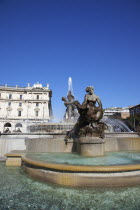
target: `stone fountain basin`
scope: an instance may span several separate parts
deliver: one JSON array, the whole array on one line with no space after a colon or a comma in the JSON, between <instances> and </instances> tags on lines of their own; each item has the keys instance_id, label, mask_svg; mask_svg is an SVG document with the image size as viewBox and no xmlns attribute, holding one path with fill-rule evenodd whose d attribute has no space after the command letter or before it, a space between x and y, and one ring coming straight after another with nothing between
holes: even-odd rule
<instances>
[{"instance_id":1,"label":"stone fountain basin","mask_svg":"<svg viewBox=\"0 0 140 210\"><path fill-rule=\"evenodd\" d=\"M86 159L85 163L81 165L80 161L77 162L78 156L77 154L74 161L74 154L62 154L64 155L63 159L58 157L62 155L57 153L55 160L50 160L49 155L53 157L55 156L54 153L47 153L46 159L41 157L42 155L30 153L22 157L22 166L25 172L26 172L33 178L52 183L57 184L74 187L112 187L127 186L131 186L140 184L140 154L137 150L137 152L133 152L113 153L118 154L118 158L123 156L117 163L115 158L115 163L111 162L107 162L108 154L103 157L93 158L86 158L81 157L82 161ZM68 162L70 155L73 160ZM87 160L91 159L90 160L87 166ZM102 162L103 158L107 160L104 161ZM93 165L91 165L92 159L93 161ZM98 159L97 161L94 159ZM65 157L68 156L68 158ZM101 162L99 160L101 159ZM44 156L45 158L45 153ZM80 156L79 159L80 160Z\"/></svg>"}]
</instances>

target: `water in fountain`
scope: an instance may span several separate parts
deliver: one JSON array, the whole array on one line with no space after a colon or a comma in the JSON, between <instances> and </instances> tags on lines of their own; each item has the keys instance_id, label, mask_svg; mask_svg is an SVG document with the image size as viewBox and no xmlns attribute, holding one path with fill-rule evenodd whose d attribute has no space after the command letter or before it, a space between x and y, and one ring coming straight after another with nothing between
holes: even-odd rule
<instances>
[{"instance_id":1,"label":"water in fountain","mask_svg":"<svg viewBox=\"0 0 140 210\"><path fill-rule=\"evenodd\" d=\"M51 152L45 153L27 153L26 156L29 159L43 162L47 162L60 164L64 164L71 165L71 164L76 165L86 165L90 166L92 165L96 166L96 165L100 166L115 165L134 164L136 164L140 162L140 151L130 152L132 151L120 151L118 152L107 152L106 151L105 156L93 157L81 157L79 154L73 153L54 152L50 153Z\"/></svg>"},{"instance_id":2,"label":"water in fountain","mask_svg":"<svg viewBox=\"0 0 140 210\"><path fill-rule=\"evenodd\" d=\"M41 209L60 210L64 209L68 210L75 209L73 210L80 209L98 209L102 210L107 209L120 209L125 210L140 209L140 204L139 200L140 196L140 186L130 188L100 189L94 188L90 189L84 188L86 189L80 188L76 189L65 187L58 186L50 184L39 182L35 180L31 179L23 173L21 168L17 167L5 167L4 163L0 162L0 177L1 175L0 184L1 191L0 200L0 209L18 209L22 210L29 209L27 210L36 209Z\"/></svg>"},{"instance_id":3,"label":"water in fountain","mask_svg":"<svg viewBox=\"0 0 140 210\"><path fill-rule=\"evenodd\" d=\"M109 131L112 132L132 132L126 124L122 121L118 119L107 118L103 118L103 120L102 121L106 123L110 128Z\"/></svg>"}]
</instances>

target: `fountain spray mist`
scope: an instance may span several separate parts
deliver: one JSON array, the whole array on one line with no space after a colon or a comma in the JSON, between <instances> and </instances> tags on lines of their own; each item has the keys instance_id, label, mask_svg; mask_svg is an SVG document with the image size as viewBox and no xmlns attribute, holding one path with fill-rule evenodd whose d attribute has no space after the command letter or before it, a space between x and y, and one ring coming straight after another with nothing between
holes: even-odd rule
<instances>
[{"instance_id":1,"label":"fountain spray mist","mask_svg":"<svg viewBox=\"0 0 140 210\"><path fill-rule=\"evenodd\" d=\"M73 93L72 80L72 79L73 78L69 77L68 82L68 94L70 91L73 95Z\"/></svg>"}]
</instances>

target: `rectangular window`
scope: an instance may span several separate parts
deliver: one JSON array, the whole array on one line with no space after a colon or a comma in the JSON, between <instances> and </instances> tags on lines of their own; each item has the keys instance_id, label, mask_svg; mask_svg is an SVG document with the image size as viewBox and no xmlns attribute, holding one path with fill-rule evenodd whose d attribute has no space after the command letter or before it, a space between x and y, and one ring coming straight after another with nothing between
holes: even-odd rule
<instances>
[{"instance_id":1,"label":"rectangular window","mask_svg":"<svg viewBox=\"0 0 140 210\"><path fill-rule=\"evenodd\" d=\"M22 99L22 95L20 95L20 99Z\"/></svg>"},{"instance_id":2,"label":"rectangular window","mask_svg":"<svg viewBox=\"0 0 140 210\"><path fill-rule=\"evenodd\" d=\"M37 95L37 99L39 99L39 95Z\"/></svg>"},{"instance_id":3,"label":"rectangular window","mask_svg":"<svg viewBox=\"0 0 140 210\"><path fill-rule=\"evenodd\" d=\"M11 102L8 102L8 106L11 106Z\"/></svg>"},{"instance_id":4,"label":"rectangular window","mask_svg":"<svg viewBox=\"0 0 140 210\"><path fill-rule=\"evenodd\" d=\"M9 99L12 99L12 94L9 94Z\"/></svg>"},{"instance_id":5,"label":"rectangular window","mask_svg":"<svg viewBox=\"0 0 140 210\"><path fill-rule=\"evenodd\" d=\"M18 111L18 116L21 116L21 111Z\"/></svg>"},{"instance_id":6,"label":"rectangular window","mask_svg":"<svg viewBox=\"0 0 140 210\"><path fill-rule=\"evenodd\" d=\"M35 113L36 117L38 117L38 113L40 112L36 111Z\"/></svg>"},{"instance_id":7,"label":"rectangular window","mask_svg":"<svg viewBox=\"0 0 140 210\"><path fill-rule=\"evenodd\" d=\"M22 103L19 103L19 106L22 106Z\"/></svg>"},{"instance_id":8,"label":"rectangular window","mask_svg":"<svg viewBox=\"0 0 140 210\"><path fill-rule=\"evenodd\" d=\"M39 105L39 103L36 103L36 107L40 106Z\"/></svg>"}]
</instances>

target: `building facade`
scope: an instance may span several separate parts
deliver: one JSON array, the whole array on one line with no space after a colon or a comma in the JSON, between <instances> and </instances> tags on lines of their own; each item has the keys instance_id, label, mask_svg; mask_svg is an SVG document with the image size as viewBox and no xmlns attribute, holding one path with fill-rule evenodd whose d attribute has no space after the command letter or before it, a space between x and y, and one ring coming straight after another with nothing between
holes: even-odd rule
<instances>
[{"instance_id":1,"label":"building facade","mask_svg":"<svg viewBox=\"0 0 140 210\"><path fill-rule=\"evenodd\" d=\"M119 113L122 119L125 119L129 117L130 115L129 111L129 107L120 108L116 107L112 107L110 108L106 108L104 112L104 117L109 117L115 114Z\"/></svg>"},{"instance_id":2,"label":"building facade","mask_svg":"<svg viewBox=\"0 0 140 210\"><path fill-rule=\"evenodd\" d=\"M138 104L138 105L130 107L129 110L130 112L130 116L135 117L133 116L139 115L140 117L140 104Z\"/></svg>"},{"instance_id":3,"label":"building facade","mask_svg":"<svg viewBox=\"0 0 140 210\"><path fill-rule=\"evenodd\" d=\"M50 121L52 116L52 109L51 102L52 92L49 88L49 84L45 87L42 86L42 84L36 83L31 87L29 83L27 87L11 87L6 85L4 86L0 86L0 133L27 132L28 130L28 126L39 123L46 123Z\"/></svg>"}]
</instances>

